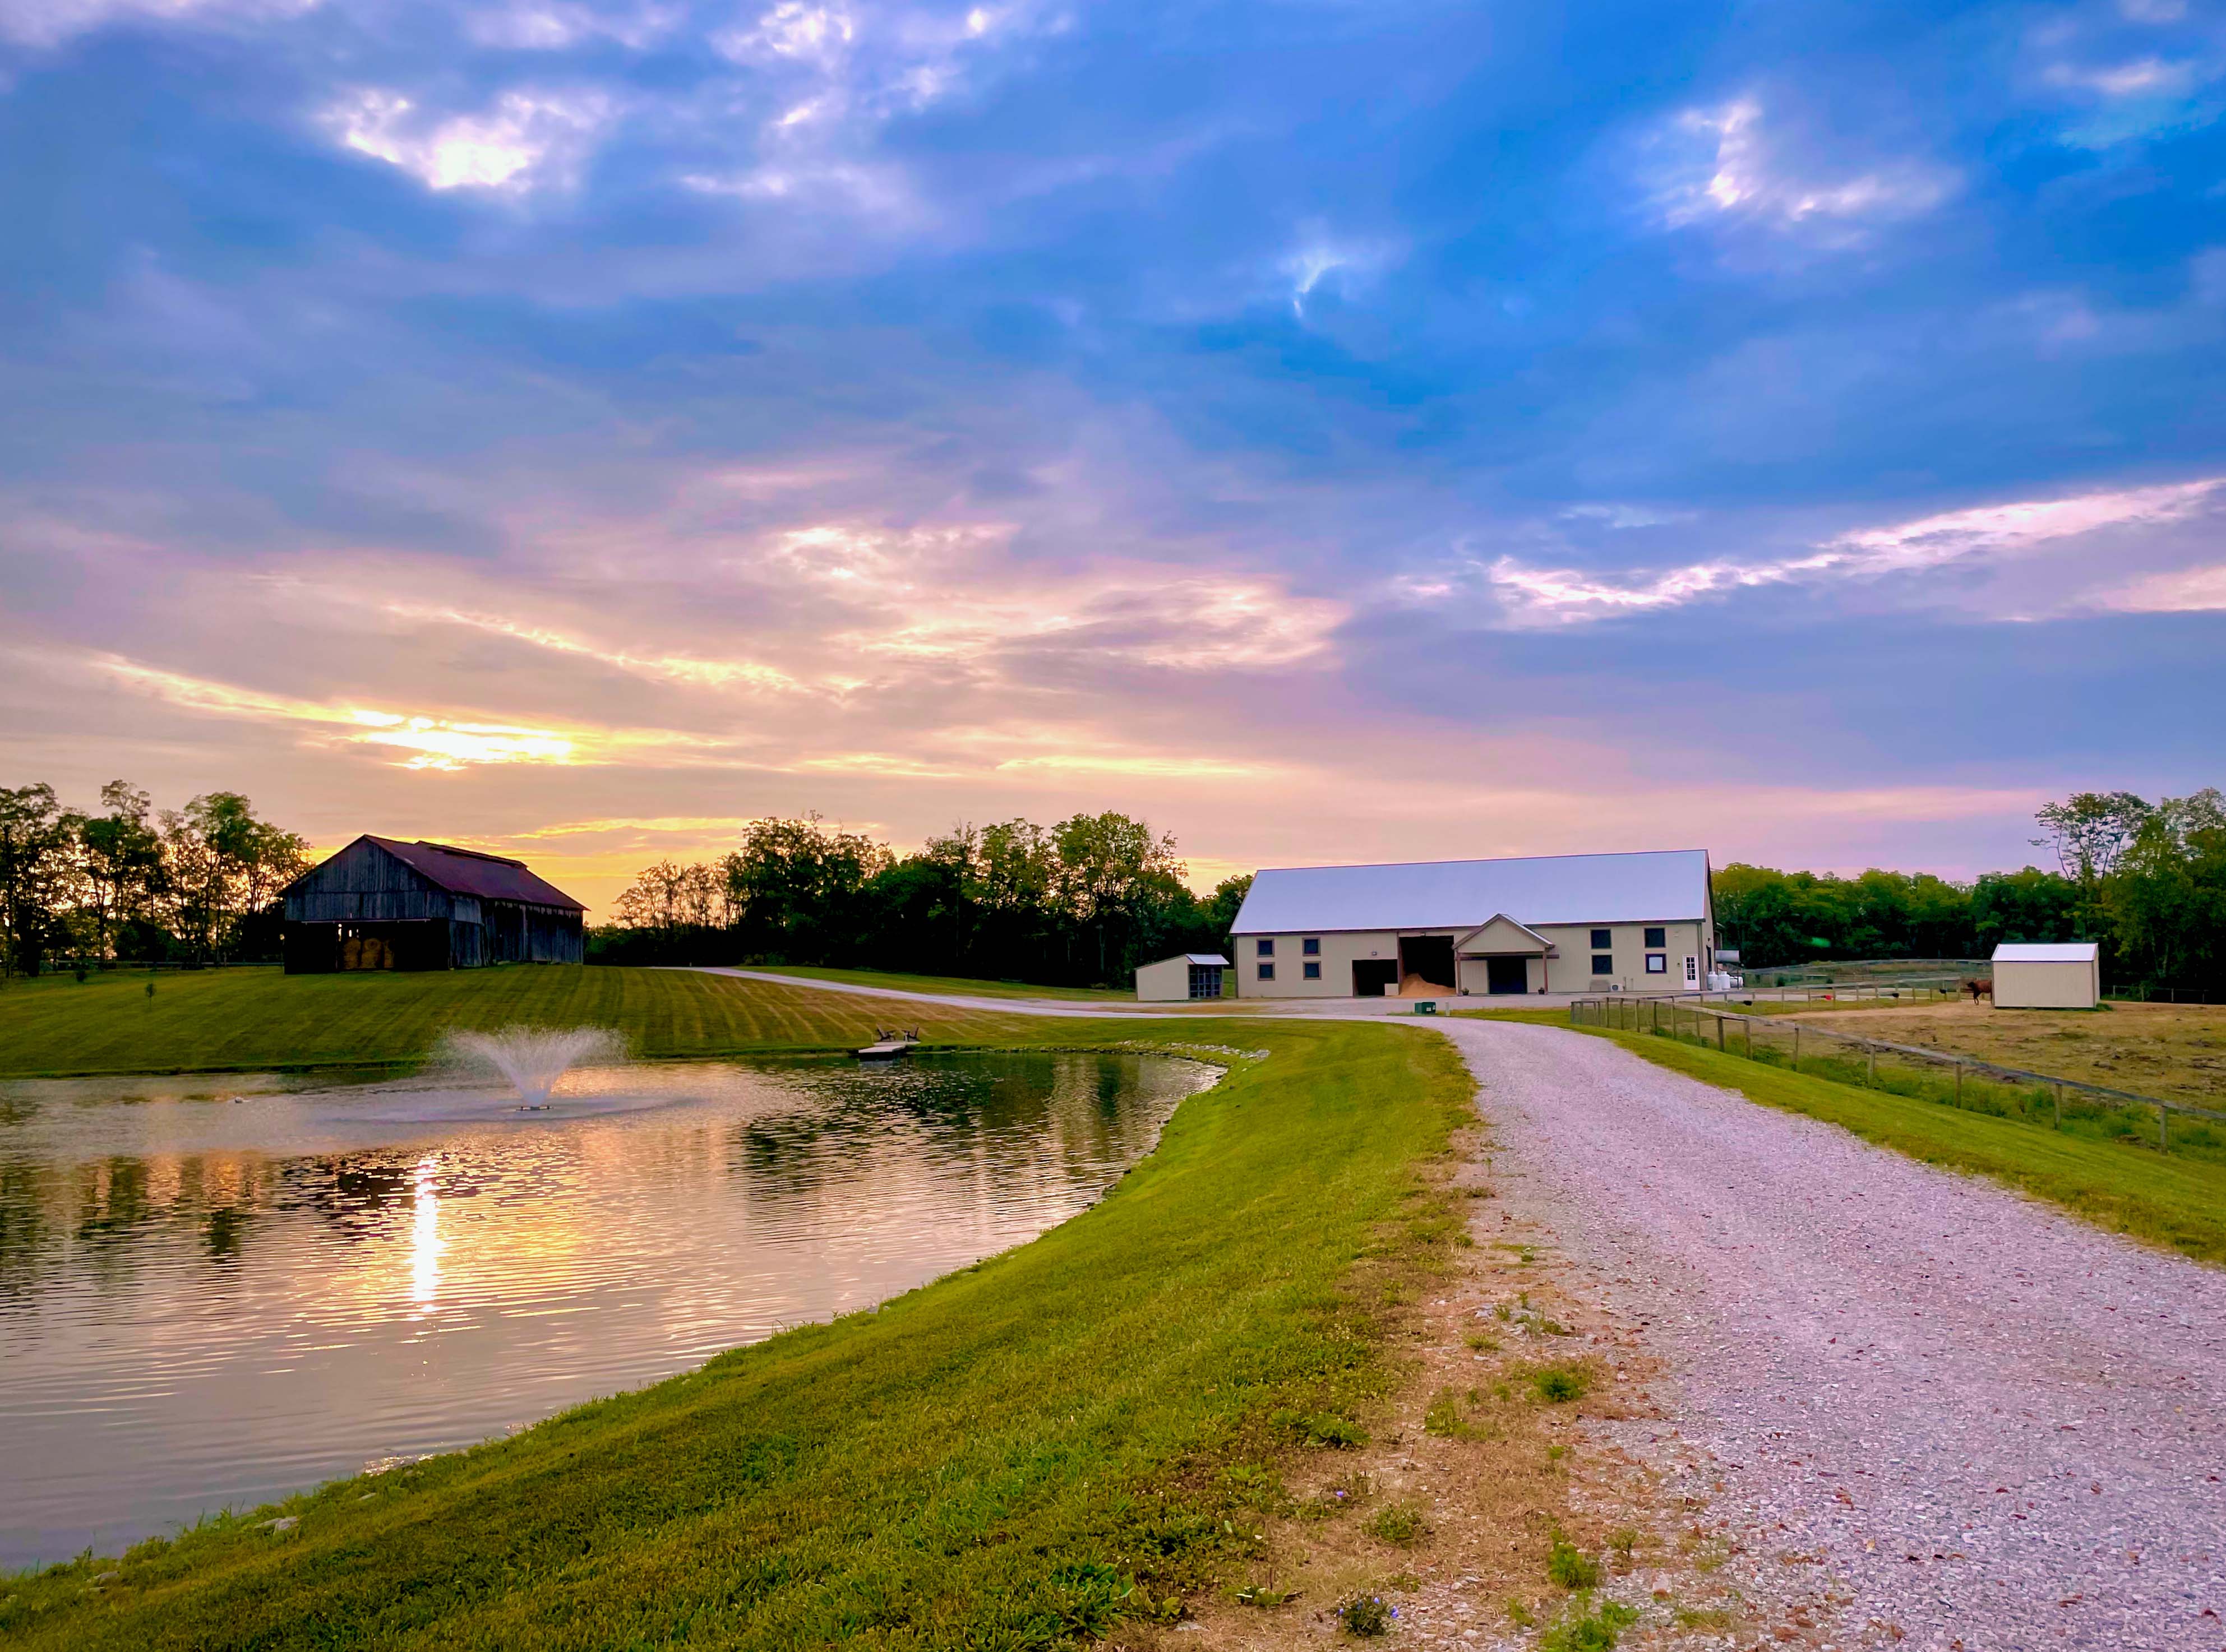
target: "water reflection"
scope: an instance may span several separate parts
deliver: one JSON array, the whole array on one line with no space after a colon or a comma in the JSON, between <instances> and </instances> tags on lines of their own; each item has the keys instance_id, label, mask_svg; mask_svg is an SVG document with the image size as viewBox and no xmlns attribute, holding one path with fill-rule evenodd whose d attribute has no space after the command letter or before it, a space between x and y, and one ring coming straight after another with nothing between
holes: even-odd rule
<instances>
[{"instance_id":1,"label":"water reflection","mask_svg":"<svg viewBox=\"0 0 2226 1652\"><path fill-rule=\"evenodd\" d=\"M591 1396L652 1380L785 1325L864 1306L1030 1236L1084 1206L1148 1146L1174 1103L1211 1076L1195 1064L1150 1058L1071 1055L940 1058L876 1072L839 1063L695 1064L575 1073L562 1086L571 1115L495 1115L486 1099L388 1082L315 1089L279 1078L0 1084L0 1566L114 1547L216 1507L251 1503L378 1460L468 1444Z\"/></svg>"}]
</instances>

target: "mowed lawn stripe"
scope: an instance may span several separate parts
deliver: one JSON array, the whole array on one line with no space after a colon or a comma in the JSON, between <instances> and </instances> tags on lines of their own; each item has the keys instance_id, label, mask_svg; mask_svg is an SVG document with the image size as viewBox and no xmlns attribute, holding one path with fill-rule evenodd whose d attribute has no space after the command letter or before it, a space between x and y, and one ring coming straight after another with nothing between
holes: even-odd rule
<instances>
[{"instance_id":1,"label":"mowed lawn stripe","mask_svg":"<svg viewBox=\"0 0 2226 1652\"><path fill-rule=\"evenodd\" d=\"M449 1029L487 1030L513 1024L614 1026L629 1036L637 1054L650 1058L756 1049L834 1049L862 1044L893 1018L888 1006L852 995L685 971L536 964L453 973L287 975L274 968L239 968L200 972L112 972L78 983L64 975L17 982L0 993L0 1077L173 1071L211 1071L403 1061L424 1057ZM1027 1023L982 1012L922 1003L904 1005L901 1018L934 1042L974 1042L1011 1035Z\"/></svg>"}]
</instances>

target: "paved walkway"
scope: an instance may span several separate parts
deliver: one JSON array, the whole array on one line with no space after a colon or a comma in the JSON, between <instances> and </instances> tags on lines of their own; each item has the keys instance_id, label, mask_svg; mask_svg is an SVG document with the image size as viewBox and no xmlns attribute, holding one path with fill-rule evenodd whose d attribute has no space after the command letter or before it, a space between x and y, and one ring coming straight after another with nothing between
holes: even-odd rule
<instances>
[{"instance_id":1,"label":"paved walkway","mask_svg":"<svg viewBox=\"0 0 2226 1652\"><path fill-rule=\"evenodd\" d=\"M1618 1317L1640 1323L1673 1375L1662 1465L1708 1458L1706 1517L1749 1552L1840 1583L1845 1615L1824 1641L1925 1652L2084 1649L2130 1652L2226 1652L2226 1274L2118 1239L1989 1183L1934 1169L1816 1121L1771 1110L1651 1064L1606 1041L1523 1023L1410 1020L1452 1039L1479 1079L1505 1197L1553 1234ZM1103 1018L1106 1009L1040 1001L940 999L1008 1013ZM1347 1001L1300 1007L1301 1014L1396 1013L1396 1003Z\"/></svg>"}]
</instances>

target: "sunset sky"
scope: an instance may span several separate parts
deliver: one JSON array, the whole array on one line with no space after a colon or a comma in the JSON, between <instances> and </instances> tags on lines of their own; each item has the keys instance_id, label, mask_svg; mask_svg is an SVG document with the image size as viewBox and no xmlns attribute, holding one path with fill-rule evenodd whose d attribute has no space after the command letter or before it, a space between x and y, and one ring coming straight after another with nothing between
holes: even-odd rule
<instances>
[{"instance_id":1,"label":"sunset sky","mask_svg":"<svg viewBox=\"0 0 2226 1652\"><path fill-rule=\"evenodd\" d=\"M908 846L954 822L1121 808L1175 832L1199 882L1261 865L1689 846L1781 865L1975 871L2026 861L2035 805L2077 786L2180 795L2226 775L2226 20L2216 5L1282 3L888 5L868 0L5 0L0 20L0 785L48 779L79 804L120 775L169 802L231 788L328 848L363 830L509 849L597 906L645 860L717 854L750 817L811 810Z\"/></svg>"}]
</instances>

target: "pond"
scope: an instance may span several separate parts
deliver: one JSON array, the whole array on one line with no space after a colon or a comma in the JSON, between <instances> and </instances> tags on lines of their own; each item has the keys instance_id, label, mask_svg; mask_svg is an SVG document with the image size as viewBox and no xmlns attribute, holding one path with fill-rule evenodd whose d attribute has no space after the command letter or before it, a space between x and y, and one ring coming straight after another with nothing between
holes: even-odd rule
<instances>
[{"instance_id":1,"label":"pond","mask_svg":"<svg viewBox=\"0 0 2226 1652\"><path fill-rule=\"evenodd\" d=\"M613 1065L567 1073L541 1112L519 1111L517 1093L461 1077L340 1083L276 1077L0 1083L0 1570L119 1548L224 1508L245 1509L334 1477L502 1435L571 1405L692 1368L722 1350L874 1303L1039 1234L1092 1204L1151 1144L1178 1102L1216 1076L1197 1062L1124 1053L926 1055L872 1068L843 1059Z\"/></svg>"}]
</instances>

